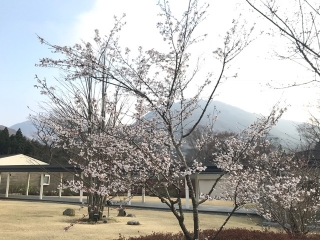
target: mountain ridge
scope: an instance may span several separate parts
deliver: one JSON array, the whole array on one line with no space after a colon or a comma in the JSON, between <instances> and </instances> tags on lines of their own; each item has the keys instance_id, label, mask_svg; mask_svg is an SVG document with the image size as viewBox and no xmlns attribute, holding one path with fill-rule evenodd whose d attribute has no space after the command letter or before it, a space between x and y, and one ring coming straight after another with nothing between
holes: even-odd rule
<instances>
[{"instance_id":1,"label":"mountain ridge","mask_svg":"<svg viewBox=\"0 0 320 240\"><path fill-rule=\"evenodd\" d=\"M218 101L212 101L208 106L206 111L206 115L211 114L218 115L213 127L218 132L228 131L231 132L240 132L240 131L256 121L258 117L263 116L253 113L251 113L240 108ZM295 145L299 143L300 138L296 128L297 125L301 124L301 122L294 121L282 119L280 119L270 132L271 136L281 139L281 144L291 145ZM200 115L206 104L206 100L200 100L198 103L199 107L195 110L191 116L187 118L184 122L185 125L191 125L197 121ZM203 117L198 125L206 125L209 123L206 117ZM171 110L179 110L180 108L179 103L173 103ZM151 112L144 115L147 119L152 117L155 114Z\"/></svg>"},{"instance_id":2,"label":"mountain ridge","mask_svg":"<svg viewBox=\"0 0 320 240\"><path fill-rule=\"evenodd\" d=\"M16 134L16 130L11 128L7 127L10 137L11 135L15 135ZM0 130L4 130L6 127L7 126L1 125L0 126Z\"/></svg>"},{"instance_id":3,"label":"mountain ridge","mask_svg":"<svg viewBox=\"0 0 320 240\"><path fill-rule=\"evenodd\" d=\"M212 101L209 105L205 115L211 114L218 115L217 119L213 127L219 132L225 131L238 132L251 124L257 120L260 115L246 111L242 109L219 101ZM300 122L282 119L280 119L276 126L272 129L270 133L274 136L287 141L291 142L298 143L299 139L299 135L296 129L297 124L298 125L302 123ZM33 139L34 133L36 130L30 121L20 122L9 127L13 130L17 130L20 128L24 136ZM190 123L195 123L200 115L203 108L204 108L206 101L201 99L199 102L199 108L195 110L191 116L186 121ZM206 119L208 119L204 117L199 124L204 125L207 125ZM171 109L179 109L178 103L174 103ZM151 112L145 115L146 118L152 117L153 113Z\"/></svg>"}]
</instances>

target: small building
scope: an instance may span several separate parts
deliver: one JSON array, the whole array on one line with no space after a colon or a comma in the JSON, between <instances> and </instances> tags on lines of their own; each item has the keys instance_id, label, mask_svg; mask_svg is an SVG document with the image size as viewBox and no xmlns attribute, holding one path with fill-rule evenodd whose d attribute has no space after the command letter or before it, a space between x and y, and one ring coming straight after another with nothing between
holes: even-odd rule
<instances>
[{"instance_id":1,"label":"small building","mask_svg":"<svg viewBox=\"0 0 320 240\"><path fill-rule=\"evenodd\" d=\"M214 163L210 162L206 162L202 165L206 167L205 171L203 171L200 173L196 173L191 176L192 180L194 180L194 186L196 191L196 195L199 196L202 194L207 194L211 189L213 185L223 172L222 170L217 167ZM224 190L220 187L225 185L225 178L221 178L223 179L220 179L212 194L210 194L211 197L215 196L219 196Z\"/></svg>"},{"instance_id":2,"label":"small building","mask_svg":"<svg viewBox=\"0 0 320 240\"><path fill-rule=\"evenodd\" d=\"M58 187L64 181L69 180L73 180L76 173L80 176L82 170L70 165L65 166L49 165L49 164L28 156L21 154L17 154L15 155L6 155L0 156L0 194L5 194L6 198L10 193L17 194L22 194L29 195L29 193L36 194L42 199L43 194L48 194L55 193L61 197L62 189ZM82 193L80 193L81 197Z\"/></svg>"}]
</instances>

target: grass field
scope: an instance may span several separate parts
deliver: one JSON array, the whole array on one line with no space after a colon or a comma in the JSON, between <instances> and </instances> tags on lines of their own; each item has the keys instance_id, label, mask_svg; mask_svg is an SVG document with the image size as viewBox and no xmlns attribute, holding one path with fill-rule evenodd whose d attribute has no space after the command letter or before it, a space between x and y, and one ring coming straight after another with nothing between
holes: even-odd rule
<instances>
[{"instance_id":1,"label":"grass field","mask_svg":"<svg viewBox=\"0 0 320 240\"><path fill-rule=\"evenodd\" d=\"M16 201L8 200L0 200L0 239L9 239L16 240L21 239L25 240L38 239L66 239L70 240L81 239L117 239L120 233L124 236L132 236L145 235L154 232L179 232L180 228L172 213L165 211L134 209L127 208L127 213L135 214L141 225L135 226L126 225L127 221L133 219L126 217L116 217L118 210L113 208L110 210L110 214L116 222L104 224L102 223L94 224L82 223L76 224L66 232L62 229L70 224L74 222L84 214L86 214L86 208L79 210L78 206L65 204ZM256 217L250 218L246 216L233 216L226 227L235 227L251 229L262 229L257 225L261 223L261 219ZM200 225L201 229L218 228L224 220L226 216L215 214L200 214ZM76 209L76 217L63 216L62 213L67 208L71 208ZM189 229L192 229L192 217L191 213L186 213L186 223Z\"/></svg>"},{"instance_id":2,"label":"grass field","mask_svg":"<svg viewBox=\"0 0 320 240\"><path fill-rule=\"evenodd\" d=\"M207 201L200 205L217 206L224 206L231 207L233 206L233 202L231 201L215 200L211 201L207 200ZM159 198L157 197L145 196L145 202L154 202L159 203L161 202ZM142 197L140 196L135 196L130 200L133 202L142 202ZM116 197L112 200L117 201L124 200L128 198L125 196L118 196L120 197ZM254 208L254 204L248 204L243 208ZM186 200L184 199L186 198L181 198L182 204L184 205ZM66 198L80 198L77 196L69 196ZM189 199L189 203L191 207L191 199ZM84 198L86 198L85 196Z\"/></svg>"}]
</instances>

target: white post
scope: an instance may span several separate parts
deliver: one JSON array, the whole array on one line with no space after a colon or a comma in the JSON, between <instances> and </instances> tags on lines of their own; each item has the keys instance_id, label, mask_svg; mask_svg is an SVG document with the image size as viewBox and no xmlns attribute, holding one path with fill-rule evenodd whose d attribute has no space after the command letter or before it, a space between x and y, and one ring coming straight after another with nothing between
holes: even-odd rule
<instances>
[{"instance_id":1,"label":"white post","mask_svg":"<svg viewBox=\"0 0 320 240\"><path fill-rule=\"evenodd\" d=\"M142 203L145 203L145 189L143 186L142 191Z\"/></svg>"},{"instance_id":2,"label":"white post","mask_svg":"<svg viewBox=\"0 0 320 240\"><path fill-rule=\"evenodd\" d=\"M42 200L43 196L43 187L44 179L44 175L45 174L41 173L40 182L40 190L39 199Z\"/></svg>"},{"instance_id":3,"label":"white post","mask_svg":"<svg viewBox=\"0 0 320 240\"><path fill-rule=\"evenodd\" d=\"M28 195L29 188L30 176L30 172L28 172L27 183L26 189L26 193L25 193L27 197Z\"/></svg>"},{"instance_id":4,"label":"white post","mask_svg":"<svg viewBox=\"0 0 320 240\"><path fill-rule=\"evenodd\" d=\"M82 204L83 200L83 190L80 190L80 196L79 200ZM80 180L84 181L83 180L83 172L81 172L80 176Z\"/></svg>"},{"instance_id":5,"label":"white post","mask_svg":"<svg viewBox=\"0 0 320 240\"><path fill-rule=\"evenodd\" d=\"M129 205L131 205L131 189L129 189L127 193L127 198L129 199L128 204ZM131 183L131 174L132 173L128 172L128 177Z\"/></svg>"},{"instance_id":6,"label":"white post","mask_svg":"<svg viewBox=\"0 0 320 240\"><path fill-rule=\"evenodd\" d=\"M7 174L7 178L6 191L5 197L8 197L9 192L10 178L10 174L12 173L8 172Z\"/></svg>"},{"instance_id":7,"label":"white post","mask_svg":"<svg viewBox=\"0 0 320 240\"><path fill-rule=\"evenodd\" d=\"M196 201L199 202L199 181L198 174L200 173L196 172L195 175L195 187Z\"/></svg>"},{"instance_id":8,"label":"white post","mask_svg":"<svg viewBox=\"0 0 320 240\"><path fill-rule=\"evenodd\" d=\"M187 184L186 177L185 179L185 202L186 200L185 204L185 208L188 209L189 209L189 188Z\"/></svg>"},{"instance_id":9,"label":"white post","mask_svg":"<svg viewBox=\"0 0 320 240\"><path fill-rule=\"evenodd\" d=\"M62 185L63 173L60 172L60 181L59 194L59 198L61 198L62 189Z\"/></svg>"},{"instance_id":10,"label":"white post","mask_svg":"<svg viewBox=\"0 0 320 240\"><path fill-rule=\"evenodd\" d=\"M128 205L131 205L131 190L129 188L127 195L128 199L130 199L128 202Z\"/></svg>"}]
</instances>

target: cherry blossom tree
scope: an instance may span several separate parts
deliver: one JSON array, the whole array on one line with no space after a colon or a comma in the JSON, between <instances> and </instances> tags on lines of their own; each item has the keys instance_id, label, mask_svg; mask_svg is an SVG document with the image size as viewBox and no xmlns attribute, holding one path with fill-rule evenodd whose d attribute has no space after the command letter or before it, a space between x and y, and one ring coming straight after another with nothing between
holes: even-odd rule
<instances>
[{"instance_id":1,"label":"cherry blossom tree","mask_svg":"<svg viewBox=\"0 0 320 240\"><path fill-rule=\"evenodd\" d=\"M260 138L265 139L266 134L270 129L263 127L267 121L271 121L269 127L273 126L277 120L274 114L270 114L269 118L260 118L257 123L246 129L237 136L231 138L224 142L217 144L217 148L220 148L220 152L216 153L215 161L220 168L227 171L226 178L227 183L224 187L226 190L222 198L228 198L234 201L234 206L240 206L249 203L254 203L256 208L257 213L265 218L276 222L290 235L294 237L306 234L316 226L317 222L317 214L320 197L318 189L319 183L318 170L318 166L310 164L309 158L303 155L296 153L287 153L281 149L265 152L261 152L261 148L268 148L270 144L269 140L260 142Z\"/></svg>"},{"instance_id":2,"label":"cherry blossom tree","mask_svg":"<svg viewBox=\"0 0 320 240\"><path fill-rule=\"evenodd\" d=\"M246 0L250 7L269 23L274 31L273 34L277 34L287 40L288 46L285 53L278 53L278 56L282 59L293 61L303 66L306 70L313 73L314 78L298 83L291 83L286 86L281 86L281 88L286 87L298 86L308 84L317 84L319 81L319 30L319 12L320 6L318 1L304 0L290 1L290 8L284 1L254 1ZM314 220L315 206L318 202L316 195L305 188L301 189L302 186L308 185L307 182L314 182L315 189L318 181L314 173L316 168L310 168L308 161L308 156L302 156L306 159L299 161L299 168L293 167L293 171L288 171L296 177L301 177L297 181L297 193L296 198L292 197L292 208L288 208L288 201L285 205L283 201L279 201L278 205L283 207L278 209L278 215L271 217L277 220L289 234L304 233L309 231L304 224L310 224ZM317 139L317 132L318 124L317 119L312 116L310 123L306 124L300 125L298 129L304 141L302 147L309 150L313 148ZM294 156L286 156L281 158L284 163ZM284 195L288 194L275 188ZM304 179L307 176L314 180ZM310 209L310 202L312 211Z\"/></svg>"},{"instance_id":3,"label":"cherry blossom tree","mask_svg":"<svg viewBox=\"0 0 320 240\"><path fill-rule=\"evenodd\" d=\"M301 124L297 126L297 130L299 133L301 138L302 144L302 150L317 148L317 150L319 145L318 145L320 141L320 124L319 120L316 116L312 115L311 115L309 119L309 122Z\"/></svg>"},{"instance_id":4,"label":"cherry blossom tree","mask_svg":"<svg viewBox=\"0 0 320 240\"><path fill-rule=\"evenodd\" d=\"M316 219L317 204L319 203L319 196L317 190L319 188L318 171L318 164L314 165L314 160L310 159L312 154L301 154L301 152L296 154L286 155L279 153L271 157L270 161L284 171L276 171L273 169L265 169L267 176L276 176L266 184L267 189L262 187L265 197L260 199L264 199L268 204L264 203L265 208L262 212L267 213L268 217L278 222L288 234L293 235L306 234L315 223ZM257 1L246 0L252 10L257 13L270 24L273 36L278 35L287 41L286 53L277 53L279 59L290 60L299 64L312 73L314 77L299 83L293 82L286 85L281 85L280 88L314 84L317 88L319 81L319 50L320 46L319 37L319 22L320 8L319 1L305 0L298 0L290 1L290 5L285 4L289 2L269 0ZM310 123L302 124L297 128L302 137L302 150L308 149L304 152L310 153L318 139L318 119L311 115ZM277 176L281 173L281 177ZM259 207L263 206L258 204Z\"/></svg>"},{"instance_id":5,"label":"cherry blossom tree","mask_svg":"<svg viewBox=\"0 0 320 240\"><path fill-rule=\"evenodd\" d=\"M277 222L289 235L294 237L304 235L315 229L317 225L318 218L317 214L319 201L319 187L318 166L310 166L308 159L289 154L285 154L282 152L274 152L267 157L264 161L260 163L256 171L261 173L258 183L259 190L256 201L258 213L270 220Z\"/></svg>"},{"instance_id":6,"label":"cherry blossom tree","mask_svg":"<svg viewBox=\"0 0 320 240\"><path fill-rule=\"evenodd\" d=\"M125 158L123 149L129 150L129 146L121 146L122 141L116 144L119 133L121 136L121 119L125 113L126 103L125 105L126 97L120 95L118 90L107 92L107 85L103 82L94 80L87 77L80 78L75 81L58 81L60 88L55 88L47 85L47 82L36 77L38 82L35 86L40 89L40 92L48 97L48 101L41 108L45 111L31 117L36 124L41 127L41 132L39 132L42 142L50 144L51 147L63 148L68 154L69 158L69 163L81 168L83 170L82 177L78 173L75 181L66 181L62 187L68 187L77 192L82 191L87 192L88 214L90 220L101 219L106 201L118 192L127 190L129 185L128 176L128 171L131 169L122 165Z\"/></svg>"},{"instance_id":7,"label":"cherry blossom tree","mask_svg":"<svg viewBox=\"0 0 320 240\"><path fill-rule=\"evenodd\" d=\"M310 80L307 80L301 83L291 83L287 86L280 86L285 87L299 86L307 84L319 83L320 70L319 61L320 56L319 52L320 44L319 38L320 31L319 27L320 6L319 1L307 0L299 0L289 1L284 1L268 0L258 1L246 0L250 7L252 9L265 19L276 32L272 34L277 34L286 39L288 44L287 53L279 53L278 55L281 59L293 61L303 66L306 71L310 71L314 74L314 78Z\"/></svg>"},{"instance_id":8,"label":"cherry blossom tree","mask_svg":"<svg viewBox=\"0 0 320 240\"><path fill-rule=\"evenodd\" d=\"M207 130L207 128L201 125L200 124L187 139L186 137L186 142L188 145L186 159L191 162L195 159L199 159L197 160L204 163L207 162L211 162L213 153L217 152L216 146L215 148L216 142L214 141L210 142L206 142L204 146L200 149L197 148L198 141ZM235 133L226 131L222 131L224 132L218 132L214 133L215 135L215 139L213 140L219 139L219 142L227 139L231 136L235 135Z\"/></svg>"},{"instance_id":9,"label":"cherry blossom tree","mask_svg":"<svg viewBox=\"0 0 320 240\"><path fill-rule=\"evenodd\" d=\"M66 97L57 97L54 89L38 78L38 87L42 93L47 95L53 104L60 107L45 123L54 129L56 134L52 140L74 153L71 163L83 169L86 180L68 183L76 190L85 190L91 194L93 201L89 200L89 213L101 213L103 209L99 207L98 201L116 191L128 189L132 187L142 187L159 198L161 202L167 205L177 219L186 239L199 239L199 225L198 206L208 200L220 179L228 172L238 170L229 166L229 162L220 166L223 171L218 179L212 183L212 189L199 200L191 179L191 175L206 169L197 158L190 165L182 148L186 139L198 126L202 118L207 117L214 119L206 110L222 80L227 78L226 72L232 60L248 46L253 28L246 29L246 23L241 24L239 19L232 22L232 26L223 39L222 46L213 51L213 55L220 66L219 70L202 74L200 70L201 56L193 57L192 51L206 36L194 36L195 30L206 17L207 4L199 5L197 0L189 0L187 7L181 18L175 17L167 1L159 1L161 12L160 16L163 20L157 24L161 37L168 45L166 50L144 50L139 46L137 57L132 59L130 49L122 49L119 45L120 30L124 26L122 19L117 19L109 35L104 38L100 37L98 29L95 33L94 44L88 43L76 44L72 47L52 45L39 36L40 42L51 47L55 53L63 54L64 59L43 58L37 66L59 68L64 74L64 81L71 84L71 94ZM187 185L192 203L193 223L193 235L184 224L185 218L181 198ZM268 120L251 126L253 136L268 131L278 117L274 111ZM207 141L212 141L214 136L213 125L209 125L206 132L197 141L197 148L201 150ZM99 99L92 92L92 83L99 83L108 88L112 94L110 98L102 94ZM128 96L134 107L129 112L117 107L120 102L116 100L119 95ZM202 98L208 99L195 123L187 120L199 106L198 101ZM254 145L257 137L245 139L238 153L250 155L245 145ZM79 91L81 85L87 86L87 91ZM180 104L178 109L172 109L173 103ZM231 214L240 207L243 203L237 204ZM124 124L124 118L129 119L130 124ZM226 159L230 152L226 151ZM182 184L185 180L186 186ZM169 191L170 187L174 192Z\"/></svg>"}]
</instances>

